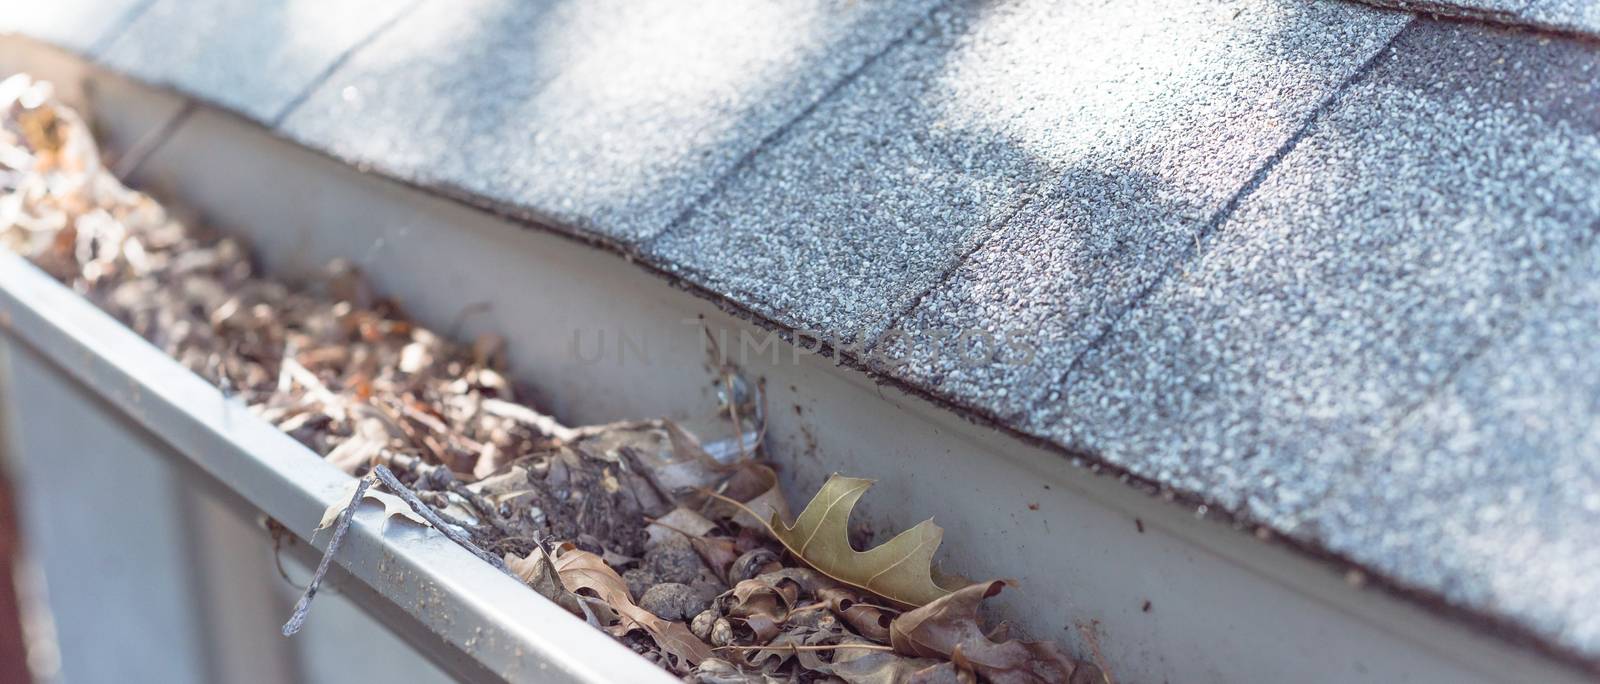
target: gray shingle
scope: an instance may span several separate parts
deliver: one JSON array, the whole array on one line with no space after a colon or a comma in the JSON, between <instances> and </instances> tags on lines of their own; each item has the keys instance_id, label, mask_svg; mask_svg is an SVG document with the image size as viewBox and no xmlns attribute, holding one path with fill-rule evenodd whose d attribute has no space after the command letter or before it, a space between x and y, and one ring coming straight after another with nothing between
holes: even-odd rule
<instances>
[{"instance_id":1,"label":"gray shingle","mask_svg":"<svg viewBox=\"0 0 1600 684\"><path fill-rule=\"evenodd\" d=\"M146 81L170 85L201 98L236 110L258 120L270 122L344 53L403 10L408 4L392 0L217 0L200 8L185 0L157 0L107 47L100 59L112 67Z\"/></svg>"},{"instance_id":2,"label":"gray shingle","mask_svg":"<svg viewBox=\"0 0 1600 684\"><path fill-rule=\"evenodd\" d=\"M931 1L786 3L733 0L694 3L574 0L566 2L452 2L427 5L359 54L284 124L288 134L414 180L456 187L522 209L534 217L628 241L659 232L764 138L784 125L926 13Z\"/></svg>"},{"instance_id":3,"label":"gray shingle","mask_svg":"<svg viewBox=\"0 0 1600 684\"><path fill-rule=\"evenodd\" d=\"M1600 473L1600 287L1600 251L1591 249L1514 336L1464 368L1452 382L1412 413L1380 451L1389 455L1374 475L1382 481L1403 480L1405 487L1372 486L1371 482L1338 481L1318 517L1331 548L1363 551L1385 570L1418 585L1445 587L1456 600L1513 616L1559 642L1577 645L1592 654L1600 650L1600 613L1590 609L1600 601Z\"/></svg>"},{"instance_id":4,"label":"gray shingle","mask_svg":"<svg viewBox=\"0 0 1600 684\"><path fill-rule=\"evenodd\" d=\"M0 13L0 33L16 33L54 44L72 51L85 54L119 30L127 19L149 0L53 0L45 1L11 0Z\"/></svg>"},{"instance_id":5,"label":"gray shingle","mask_svg":"<svg viewBox=\"0 0 1600 684\"><path fill-rule=\"evenodd\" d=\"M1522 15L1528 17L1533 25L1540 25L1583 33L1591 36L1600 37L1600 4L1590 0L1533 0L1521 10Z\"/></svg>"},{"instance_id":6,"label":"gray shingle","mask_svg":"<svg viewBox=\"0 0 1600 684\"><path fill-rule=\"evenodd\" d=\"M1453 17L1484 20L1502 24L1556 29L1600 37L1600 5L1592 0L1360 0L1375 5L1411 11L1424 12Z\"/></svg>"},{"instance_id":7,"label":"gray shingle","mask_svg":"<svg viewBox=\"0 0 1600 684\"><path fill-rule=\"evenodd\" d=\"M1016 214L1005 228L896 327L924 341L909 352L891 341L884 353L910 363L898 374L980 408L1009 415L1029 406L1119 305L1183 254L1195 234L1302 123L1312 109L1374 54L1410 18L1353 4L1282 2L1147 2L978 4L946 15L801 124L654 251L693 277L790 325L873 337L988 232L988 226ZM1001 358L969 364L955 349L963 331L980 331L969 342L1020 334L1039 350L1031 363L1020 363L1021 346L1008 344Z\"/></svg>"},{"instance_id":8,"label":"gray shingle","mask_svg":"<svg viewBox=\"0 0 1600 684\"><path fill-rule=\"evenodd\" d=\"M1066 377L1061 399L1041 406L1032 429L1168 484L1475 608L1498 612L1547 589L1517 570L1534 552L1551 564L1573 561L1574 538L1532 536L1495 557L1451 532L1469 524L1466 510L1434 507L1437 492L1537 487L1544 477L1517 480L1517 463L1453 463L1428 475L1391 476L1383 439L1403 416L1481 349L1516 329L1519 315L1583 252L1600 226L1600 75L1600 55L1587 44L1456 24L1424 22L1403 33L1392 53L1329 111L1216 234L1202 256L1166 280ZM1592 568L1568 580L1600 592L1600 574ZM1569 604L1540 624L1573 619L1581 605ZM1472 478L1497 469L1509 479L1483 483ZM1381 505L1365 499L1372 488L1386 488ZM1600 640L1574 645L1600 655ZM1382 535L1381 543L1356 542L1366 535Z\"/></svg>"}]
</instances>

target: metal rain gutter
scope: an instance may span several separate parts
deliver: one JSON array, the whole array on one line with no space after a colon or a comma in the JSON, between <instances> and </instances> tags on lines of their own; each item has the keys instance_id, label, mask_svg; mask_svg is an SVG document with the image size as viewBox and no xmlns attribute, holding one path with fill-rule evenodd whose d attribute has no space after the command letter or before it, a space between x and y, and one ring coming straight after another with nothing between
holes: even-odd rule
<instances>
[{"instance_id":1,"label":"metal rain gutter","mask_svg":"<svg viewBox=\"0 0 1600 684\"><path fill-rule=\"evenodd\" d=\"M322 510L345 499L350 478L161 352L130 330L14 253L0 251L0 329L7 340L22 343L169 445L174 458L186 458L303 539L311 540ZM463 678L576 682L670 682L676 680L609 637L438 535L394 525L385 526L381 509L368 503L357 517L337 558L346 571L429 632L432 658ZM326 544L326 532L312 542Z\"/></svg>"}]
</instances>

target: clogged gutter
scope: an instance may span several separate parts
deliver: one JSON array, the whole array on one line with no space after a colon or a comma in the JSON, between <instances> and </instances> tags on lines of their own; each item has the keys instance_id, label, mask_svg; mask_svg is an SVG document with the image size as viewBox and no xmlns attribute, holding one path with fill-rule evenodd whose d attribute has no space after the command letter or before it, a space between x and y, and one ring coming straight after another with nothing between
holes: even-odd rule
<instances>
[{"instance_id":1,"label":"clogged gutter","mask_svg":"<svg viewBox=\"0 0 1600 684\"><path fill-rule=\"evenodd\" d=\"M295 287L257 274L247 248L236 240L179 223L148 195L128 189L103 166L91 135L77 114L51 100L49 86L19 75L0 82L0 243L21 254L350 475L354 498L376 498L398 517L435 527L686 681L1002 682L1110 682L1102 668L1066 657L1053 643L1011 639L978 623L978 604L1006 585L940 576L930 565L942 532L927 521L866 552L851 551L849 511L871 483L835 475L794 521L759 440L711 453L683 428L661 419L571 429L519 400L528 395L509 380L503 342L489 335L460 345L410 321L399 303L372 293L355 268L336 262L318 282ZM758 391L728 391L730 431L759 433L763 409ZM350 516L328 510L323 525L337 527ZM373 482L392 473L388 488Z\"/></svg>"}]
</instances>

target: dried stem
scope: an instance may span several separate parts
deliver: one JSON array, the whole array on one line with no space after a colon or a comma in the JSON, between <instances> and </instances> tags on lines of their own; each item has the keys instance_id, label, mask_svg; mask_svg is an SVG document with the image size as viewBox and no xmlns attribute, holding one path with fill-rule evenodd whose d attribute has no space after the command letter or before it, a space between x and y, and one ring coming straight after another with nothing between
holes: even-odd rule
<instances>
[{"instance_id":1,"label":"dried stem","mask_svg":"<svg viewBox=\"0 0 1600 684\"><path fill-rule=\"evenodd\" d=\"M335 525L333 534L315 571L305 590L297 602L289 619L282 628L282 634L286 637L294 635L301 629L308 615L310 603L318 591L332 560L350 525L359 502L372 482L370 478L362 478L359 482L354 494Z\"/></svg>"},{"instance_id":2,"label":"dried stem","mask_svg":"<svg viewBox=\"0 0 1600 684\"><path fill-rule=\"evenodd\" d=\"M873 644L843 644L821 645L801 645L787 644L785 645L752 645L748 646L734 645L716 647L712 650L755 651L823 651L845 649L854 649L893 652L893 646Z\"/></svg>"},{"instance_id":3,"label":"dried stem","mask_svg":"<svg viewBox=\"0 0 1600 684\"><path fill-rule=\"evenodd\" d=\"M401 483L387 466L380 464L373 468L372 473L389 489L407 503L410 508L448 538L477 557L509 575L514 575L506 565L503 559L488 553L447 523L425 503L408 487Z\"/></svg>"}]
</instances>

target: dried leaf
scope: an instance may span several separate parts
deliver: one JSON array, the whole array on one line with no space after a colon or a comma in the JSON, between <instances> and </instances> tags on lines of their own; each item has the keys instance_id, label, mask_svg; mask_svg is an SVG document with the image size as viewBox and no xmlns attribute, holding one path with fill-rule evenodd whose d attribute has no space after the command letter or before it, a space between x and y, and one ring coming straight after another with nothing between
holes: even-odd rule
<instances>
[{"instance_id":1,"label":"dried leaf","mask_svg":"<svg viewBox=\"0 0 1600 684\"><path fill-rule=\"evenodd\" d=\"M765 526L765 522L775 515L785 519L789 517L790 511L775 472L770 466L757 463L747 463L740 467L724 484L722 494L731 499L742 502L743 506L735 506L723 500L713 500L708 508L712 515L721 519L728 519L744 528L759 529Z\"/></svg>"},{"instance_id":2,"label":"dried leaf","mask_svg":"<svg viewBox=\"0 0 1600 684\"><path fill-rule=\"evenodd\" d=\"M739 556L736 539L708 535L717 528L715 524L694 511L679 507L660 517L646 527L647 548L657 546L672 538L685 537L709 568L720 577L724 577L728 569Z\"/></svg>"},{"instance_id":3,"label":"dried leaf","mask_svg":"<svg viewBox=\"0 0 1600 684\"><path fill-rule=\"evenodd\" d=\"M688 681L698 682L702 684L780 684L786 680L777 679L763 673L749 673L741 670L731 662L717 658L712 658L704 661L693 671Z\"/></svg>"},{"instance_id":4,"label":"dried leaf","mask_svg":"<svg viewBox=\"0 0 1600 684\"><path fill-rule=\"evenodd\" d=\"M663 420L660 427L665 433L670 450L668 453L641 449L638 453L647 475L656 486L669 496L681 500L692 496L699 490L713 485L724 476L726 467L707 454L696 439L671 420Z\"/></svg>"},{"instance_id":5,"label":"dried leaf","mask_svg":"<svg viewBox=\"0 0 1600 684\"><path fill-rule=\"evenodd\" d=\"M384 506L386 520L397 516L426 527L430 526L428 522L414 511L401 499L395 495L368 488L362 498L380 503ZM359 480L351 480L339 497L339 501L325 510L323 517L314 531L318 531L330 527L347 507L359 484Z\"/></svg>"},{"instance_id":6,"label":"dried leaf","mask_svg":"<svg viewBox=\"0 0 1600 684\"><path fill-rule=\"evenodd\" d=\"M583 615L583 611L576 596L563 585L554 563L542 546L537 546L527 557L520 557L514 554L506 554L505 559L507 567L523 581L540 594L551 600L575 615Z\"/></svg>"},{"instance_id":7,"label":"dried leaf","mask_svg":"<svg viewBox=\"0 0 1600 684\"><path fill-rule=\"evenodd\" d=\"M843 648L836 651L829 668L833 675L850 684L976 684L976 678L970 673L960 673L952 663L936 659L908 657L897 653L865 649ZM855 639L842 642L849 644L870 644L865 639Z\"/></svg>"},{"instance_id":8,"label":"dried leaf","mask_svg":"<svg viewBox=\"0 0 1600 684\"><path fill-rule=\"evenodd\" d=\"M869 551L855 551L848 538L848 523L851 510L873 481L834 474L824 485L791 526L775 514L769 526L774 535L790 552L829 577L909 606L922 606L949 594L965 581L943 575L932 569L932 560L942 538L943 530L930 520L924 521Z\"/></svg>"},{"instance_id":9,"label":"dried leaf","mask_svg":"<svg viewBox=\"0 0 1600 684\"><path fill-rule=\"evenodd\" d=\"M591 591L622 617L624 623L619 626L624 633L635 626L646 631L662 650L683 662L693 665L713 656L710 647L700 640L682 623L665 620L633 604L625 581L596 554L571 548L567 544L555 561L555 568L562 583L569 591L576 592L583 590Z\"/></svg>"},{"instance_id":10,"label":"dried leaf","mask_svg":"<svg viewBox=\"0 0 1600 684\"><path fill-rule=\"evenodd\" d=\"M715 529L716 525L700 514L685 508L679 507L658 518L646 527L647 547L658 545L668 539L681 536L686 536L691 539L703 537Z\"/></svg>"},{"instance_id":11,"label":"dried leaf","mask_svg":"<svg viewBox=\"0 0 1600 684\"><path fill-rule=\"evenodd\" d=\"M851 587L835 586L819 590L816 594L818 600L826 602L831 610L861 635L878 643L887 643L889 639L889 627L895 614L883 607L872 605L860 591Z\"/></svg>"},{"instance_id":12,"label":"dried leaf","mask_svg":"<svg viewBox=\"0 0 1600 684\"><path fill-rule=\"evenodd\" d=\"M1001 635L1000 629L986 635L979 623L977 611L982 600L999 593L1007 584L1004 580L970 585L896 619L890 626L890 640L897 653L915 657L950 658L960 669L974 672L985 680L997 684L1031 684L1069 681L1078 666L1051 642L995 641L990 637Z\"/></svg>"}]
</instances>

